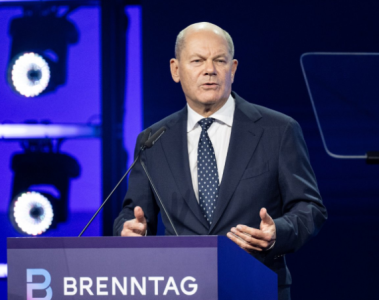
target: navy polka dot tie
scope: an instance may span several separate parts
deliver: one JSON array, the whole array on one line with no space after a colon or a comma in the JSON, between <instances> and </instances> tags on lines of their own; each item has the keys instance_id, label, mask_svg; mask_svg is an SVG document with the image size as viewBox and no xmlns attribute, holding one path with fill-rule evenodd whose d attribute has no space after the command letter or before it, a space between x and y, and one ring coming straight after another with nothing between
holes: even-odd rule
<instances>
[{"instance_id":1,"label":"navy polka dot tie","mask_svg":"<svg viewBox=\"0 0 379 300\"><path fill-rule=\"evenodd\" d=\"M209 128L216 119L210 118L204 118L198 122L202 129L199 141L198 150L198 159L197 163L198 171L198 179L199 201L200 206L209 224L212 224L212 220L215 210L218 196L219 182L217 165L214 150L210 139L207 132Z\"/></svg>"}]
</instances>

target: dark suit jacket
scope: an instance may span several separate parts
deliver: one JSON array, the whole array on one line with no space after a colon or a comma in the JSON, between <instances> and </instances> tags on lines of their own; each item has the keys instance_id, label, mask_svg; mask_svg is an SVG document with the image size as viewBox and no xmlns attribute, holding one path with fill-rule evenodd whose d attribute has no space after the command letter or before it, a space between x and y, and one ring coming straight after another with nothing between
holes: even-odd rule
<instances>
[{"instance_id":1,"label":"dark suit jacket","mask_svg":"<svg viewBox=\"0 0 379 300\"><path fill-rule=\"evenodd\" d=\"M242 224L256 228L260 225L259 211L264 206L276 223L277 237L275 245L271 250L252 254L278 274L278 285L287 285L291 283L291 278L283 255L295 251L319 231L327 216L326 210L321 199L314 174L309 162L307 149L298 123L291 118L278 112L248 102L232 92L236 105L229 147L224 172L219 191L219 198L212 225L208 225L201 211L195 196L191 179L187 146L187 107L171 115L152 126L153 133L162 126L167 126L167 131L152 148L145 150L141 157L147 168L179 235L225 235L234 226ZM144 210L148 225L148 235L156 235L157 225L157 215L161 208L155 197L140 163L137 163L130 175L128 191L125 198L122 210L114 225L114 234L119 236L124 222L134 218L133 208L138 205ZM162 219L166 229L166 235L174 235L173 229L163 211ZM142 134L141 133L137 141L137 152Z\"/></svg>"}]
</instances>

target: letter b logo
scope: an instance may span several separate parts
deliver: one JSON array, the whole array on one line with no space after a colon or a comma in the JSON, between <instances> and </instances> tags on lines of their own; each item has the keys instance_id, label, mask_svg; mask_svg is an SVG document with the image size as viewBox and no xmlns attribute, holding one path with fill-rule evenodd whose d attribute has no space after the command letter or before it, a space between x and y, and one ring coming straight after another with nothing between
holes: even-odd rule
<instances>
[{"instance_id":1,"label":"letter b logo","mask_svg":"<svg viewBox=\"0 0 379 300\"><path fill-rule=\"evenodd\" d=\"M27 269L27 299L30 300L51 300L53 295L52 290L49 286L51 282L51 277L49 272L44 269ZM33 290L45 290L46 292L46 296L41 298L42 297L34 298L33 295ZM38 276L38 275L44 277L44 281L41 283L32 283L33 281L33 276Z\"/></svg>"}]
</instances>

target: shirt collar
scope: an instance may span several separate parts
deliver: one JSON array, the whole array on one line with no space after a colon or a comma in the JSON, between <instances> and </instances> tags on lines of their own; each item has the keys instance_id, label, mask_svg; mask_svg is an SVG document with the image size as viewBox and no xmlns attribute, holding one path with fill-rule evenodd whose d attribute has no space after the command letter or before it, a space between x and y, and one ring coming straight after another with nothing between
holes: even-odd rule
<instances>
[{"instance_id":1,"label":"shirt collar","mask_svg":"<svg viewBox=\"0 0 379 300\"><path fill-rule=\"evenodd\" d=\"M232 96L230 95L227 101L220 109L210 116L208 117L211 117L215 119L219 122L225 124L230 127L231 127L233 123L233 119L235 108L235 102ZM196 112L187 104L188 115L187 128L187 132L189 132L196 128L196 126L199 126L198 123L202 118L205 118Z\"/></svg>"}]
</instances>

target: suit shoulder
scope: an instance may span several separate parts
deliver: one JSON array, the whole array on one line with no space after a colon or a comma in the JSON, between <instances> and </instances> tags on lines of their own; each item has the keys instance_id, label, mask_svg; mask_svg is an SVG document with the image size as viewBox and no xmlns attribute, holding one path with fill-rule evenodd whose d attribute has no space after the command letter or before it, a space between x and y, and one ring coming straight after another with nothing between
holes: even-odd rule
<instances>
[{"instance_id":1,"label":"suit shoulder","mask_svg":"<svg viewBox=\"0 0 379 300\"><path fill-rule=\"evenodd\" d=\"M169 127L173 124L177 122L182 121L186 118L186 107L183 108L183 109L172 114L166 117L150 126L151 129L152 127L152 132L154 132L164 126Z\"/></svg>"},{"instance_id":2,"label":"suit shoulder","mask_svg":"<svg viewBox=\"0 0 379 300\"><path fill-rule=\"evenodd\" d=\"M274 110L260 105L255 104L245 100L234 92L232 94L235 99L236 103L236 109L237 107L252 120L258 124L265 127L279 127L286 126L291 123L297 123L293 118L280 112Z\"/></svg>"},{"instance_id":3,"label":"suit shoulder","mask_svg":"<svg viewBox=\"0 0 379 300\"><path fill-rule=\"evenodd\" d=\"M297 123L293 118L285 114L269 108L262 106L254 104L250 104L255 106L257 110L261 113L262 117L261 122L266 124L270 124L280 126L286 126L290 123Z\"/></svg>"},{"instance_id":4,"label":"suit shoulder","mask_svg":"<svg viewBox=\"0 0 379 300\"><path fill-rule=\"evenodd\" d=\"M245 102L239 108L251 119L261 126L266 127L285 127L291 124L297 124L297 122L291 117L285 114L269 108L259 105L251 103L245 100Z\"/></svg>"}]
</instances>

